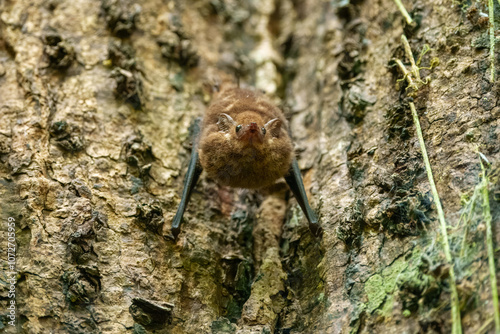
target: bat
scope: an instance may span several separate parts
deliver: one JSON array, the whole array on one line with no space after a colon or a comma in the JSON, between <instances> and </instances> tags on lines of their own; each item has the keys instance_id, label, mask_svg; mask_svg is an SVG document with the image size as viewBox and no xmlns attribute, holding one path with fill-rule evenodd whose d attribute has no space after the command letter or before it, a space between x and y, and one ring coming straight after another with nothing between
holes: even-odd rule
<instances>
[{"instance_id":1,"label":"bat","mask_svg":"<svg viewBox=\"0 0 500 334\"><path fill-rule=\"evenodd\" d=\"M228 88L221 91L207 110L203 120L197 119L194 125L193 134L193 147L180 204L172 222L171 231L175 238L179 233L183 215L193 190L203 170L204 172L219 184L237 188L257 189L266 187L275 183L279 178L284 177L288 185L309 222L310 231L316 236L320 236L322 231L315 214L309 204L298 165L295 157L287 120L280 109L269 101L264 95L247 89L235 88Z\"/></svg>"}]
</instances>

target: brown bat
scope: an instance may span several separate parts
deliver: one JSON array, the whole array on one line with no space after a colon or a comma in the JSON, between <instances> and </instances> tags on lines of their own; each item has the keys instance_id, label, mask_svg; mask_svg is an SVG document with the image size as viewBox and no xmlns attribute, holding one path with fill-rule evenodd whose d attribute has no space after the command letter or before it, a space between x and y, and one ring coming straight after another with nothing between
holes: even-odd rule
<instances>
[{"instance_id":1,"label":"brown bat","mask_svg":"<svg viewBox=\"0 0 500 334\"><path fill-rule=\"evenodd\" d=\"M299 168L294 155L292 142L289 133L288 124L281 110L266 99L264 95L245 89L232 88L221 91L207 111L200 130L199 126L200 120L195 125L193 148L180 204L172 224L172 232L175 237L179 234L182 217L194 187L203 169L213 179L220 184L238 188L258 189L274 184L278 178L284 177L307 218L311 232L316 236L320 236L321 230L316 217L309 205Z\"/></svg>"}]
</instances>

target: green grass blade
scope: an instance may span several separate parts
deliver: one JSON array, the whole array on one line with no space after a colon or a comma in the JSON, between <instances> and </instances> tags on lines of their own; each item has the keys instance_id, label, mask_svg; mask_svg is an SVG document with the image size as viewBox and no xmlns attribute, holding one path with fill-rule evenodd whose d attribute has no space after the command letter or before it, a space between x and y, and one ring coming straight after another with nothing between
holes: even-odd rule
<instances>
[{"instance_id":1,"label":"green grass blade","mask_svg":"<svg viewBox=\"0 0 500 334\"><path fill-rule=\"evenodd\" d=\"M452 334L461 334L462 332L460 311L458 295L455 278L454 267L449 244L447 231L447 227L441 203L433 177L432 171L428 157L418 116L413 102L409 102L420 145L425 167L430 185L432 194L435 202L441 229L442 239L442 243L446 259L450 267L449 275L450 274L451 301L452 313Z\"/></svg>"},{"instance_id":2,"label":"green grass blade","mask_svg":"<svg viewBox=\"0 0 500 334\"><path fill-rule=\"evenodd\" d=\"M496 334L500 334L500 315L497 284L494 257L493 241L492 232L492 228L491 223L492 219L489 202L489 192L488 188L489 184L489 178L483 164L481 160L481 166L483 173L482 198L483 196L483 214L485 222L486 228L486 238L488 258L489 269L493 303L494 312L495 332Z\"/></svg>"}]
</instances>

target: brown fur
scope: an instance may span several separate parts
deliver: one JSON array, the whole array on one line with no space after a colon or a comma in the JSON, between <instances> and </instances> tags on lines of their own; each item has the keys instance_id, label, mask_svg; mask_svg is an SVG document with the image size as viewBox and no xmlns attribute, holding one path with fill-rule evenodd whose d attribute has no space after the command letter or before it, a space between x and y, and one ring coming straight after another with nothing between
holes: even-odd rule
<instances>
[{"instance_id":1,"label":"brown fur","mask_svg":"<svg viewBox=\"0 0 500 334\"><path fill-rule=\"evenodd\" d=\"M231 88L222 91L208 109L204 118L199 143L199 149L200 163L209 176L224 185L242 188L260 188L271 185L279 178L285 175L289 170L293 157L293 148L291 140L288 134L288 124L281 110L275 106L262 95L246 89ZM256 122L259 130L268 122L276 118L281 121L270 126L266 133L253 136L257 140L246 140L248 133L241 135L252 122ZM226 132L218 123L221 113L227 114L235 121ZM235 125L242 125L243 130L237 134ZM281 128L273 128L277 123L281 123Z\"/></svg>"}]
</instances>

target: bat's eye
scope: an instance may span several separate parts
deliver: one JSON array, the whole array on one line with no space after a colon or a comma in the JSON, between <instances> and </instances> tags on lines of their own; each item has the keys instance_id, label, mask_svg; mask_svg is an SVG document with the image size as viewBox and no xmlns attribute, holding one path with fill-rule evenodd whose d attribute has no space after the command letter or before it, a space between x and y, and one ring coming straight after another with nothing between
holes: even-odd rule
<instances>
[{"instance_id":1,"label":"bat's eye","mask_svg":"<svg viewBox=\"0 0 500 334\"><path fill-rule=\"evenodd\" d=\"M265 127L262 127L261 129L264 136L266 134L266 130Z\"/></svg>"},{"instance_id":2,"label":"bat's eye","mask_svg":"<svg viewBox=\"0 0 500 334\"><path fill-rule=\"evenodd\" d=\"M237 125L236 128L236 132L238 132L242 129L242 125Z\"/></svg>"}]
</instances>

